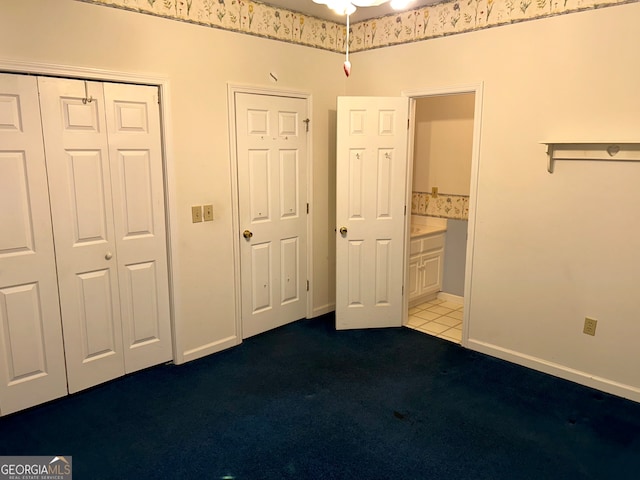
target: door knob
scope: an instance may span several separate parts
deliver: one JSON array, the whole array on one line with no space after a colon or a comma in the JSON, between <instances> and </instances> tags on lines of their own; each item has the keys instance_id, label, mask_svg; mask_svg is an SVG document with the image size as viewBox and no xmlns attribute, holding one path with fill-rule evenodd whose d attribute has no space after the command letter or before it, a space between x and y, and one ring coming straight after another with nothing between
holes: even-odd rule
<instances>
[{"instance_id":1,"label":"door knob","mask_svg":"<svg viewBox=\"0 0 640 480\"><path fill-rule=\"evenodd\" d=\"M246 239L250 239L253 235L252 231L246 230L243 233L243 237Z\"/></svg>"},{"instance_id":2,"label":"door knob","mask_svg":"<svg viewBox=\"0 0 640 480\"><path fill-rule=\"evenodd\" d=\"M105 255L105 259L108 260L110 260L112 257L113 256L111 252L107 251Z\"/></svg>"},{"instance_id":3,"label":"door knob","mask_svg":"<svg viewBox=\"0 0 640 480\"><path fill-rule=\"evenodd\" d=\"M343 227L345 226L341 227L339 231L342 236L346 235L348 230L347 231L347 227Z\"/></svg>"}]
</instances>

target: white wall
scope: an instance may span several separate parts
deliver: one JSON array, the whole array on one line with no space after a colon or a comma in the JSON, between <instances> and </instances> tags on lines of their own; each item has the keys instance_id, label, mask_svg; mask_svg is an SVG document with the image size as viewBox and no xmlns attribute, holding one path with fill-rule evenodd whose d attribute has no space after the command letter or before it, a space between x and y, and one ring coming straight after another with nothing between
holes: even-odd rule
<instances>
[{"instance_id":1,"label":"white wall","mask_svg":"<svg viewBox=\"0 0 640 480\"><path fill-rule=\"evenodd\" d=\"M637 60L639 2L353 54L353 73L346 84L341 72L342 56L328 52L69 0L13 0L3 2L0 18L0 58L162 75L171 79L172 158L175 167L174 206L178 217L171 220L175 234L176 317L182 326L178 340L179 355L234 334L231 196L226 94L227 82L269 86L269 71L279 72L279 87L309 91L313 95L314 219L314 306L318 312L333 307L335 98L339 95L400 95L402 90L437 88L484 81L484 96L477 205L473 206L476 222L468 346L640 400L640 350L636 347L640 332L640 267L639 189L640 163L558 163L554 175L546 173L543 140L639 140L640 122L640 65ZM190 224L190 206L213 202L216 221L205 224ZM595 338L580 333L586 314L600 320Z\"/></svg>"},{"instance_id":2,"label":"white wall","mask_svg":"<svg viewBox=\"0 0 640 480\"><path fill-rule=\"evenodd\" d=\"M470 188L475 98L475 94L456 94L421 98L416 101L413 183L413 191L428 192L435 186L441 193L461 195L469 195Z\"/></svg>"},{"instance_id":3,"label":"white wall","mask_svg":"<svg viewBox=\"0 0 640 480\"><path fill-rule=\"evenodd\" d=\"M468 346L640 401L640 294L640 163L590 162L557 162L554 175L547 173L545 150L539 141L640 141L640 65L638 59L640 4L635 3L494 28L417 43L353 54L348 94L399 95L402 91L444 87L482 81L484 89L474 256L469 316ZM595 338L581 333L585 315L599 320Z\"/></svg>"},{"instance_id":4,"label":"white wall","mask_svg":"<svg viewBox=\"0 0 640 480\"><path fill-rule=\"evenodd\" d=\"M334 296L333 243L327 241L333 237L333 186L335 110L336 97L344 93L341 55L320 50L70 0L12 0L3 2L0 17L0 59L85 67L137 74L150 74L167 77L170 83L171 131L170 160L174 168L173 208L177 215L171 219L174 242L175 317L178 327L178 358L191 359L219 348L215 343L236 336L234 290L232 209L227 98L227 82L309 92L312 96L312 121L314 176L312 209L314 223L313 300L316 313L333 309ZM191 224L190 206L213 203L215 220L209 223ZM273 84L268 74L272 71L278 73L279 83Z\"/></svg>"}]
</instances>

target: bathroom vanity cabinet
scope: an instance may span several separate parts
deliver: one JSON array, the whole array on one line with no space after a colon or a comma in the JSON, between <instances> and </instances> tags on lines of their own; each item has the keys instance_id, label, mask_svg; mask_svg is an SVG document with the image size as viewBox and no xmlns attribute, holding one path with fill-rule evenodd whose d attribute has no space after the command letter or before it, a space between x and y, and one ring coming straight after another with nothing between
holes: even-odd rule
<instances>
[{"instance_id":1,"label":"bathroom vanity cabinet","mask_svg":"<svg viewBox=\"0 0 640 480\"><path fill-rule=\"evenodd\" d=\"M425 301L433 299L441 289L442 285L445 238L445 234L444 229L430 229L436 232L422 234L412 234L410 242L409 275L409 305L412 306Z\"/></svg>"}]
</instances>

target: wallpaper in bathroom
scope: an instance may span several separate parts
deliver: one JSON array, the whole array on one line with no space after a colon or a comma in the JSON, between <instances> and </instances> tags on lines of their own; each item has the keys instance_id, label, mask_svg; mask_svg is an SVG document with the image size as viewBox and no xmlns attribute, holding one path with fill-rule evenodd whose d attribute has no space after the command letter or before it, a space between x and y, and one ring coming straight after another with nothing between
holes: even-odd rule
<instances>
[{"instance_id":1,"label":"wallpaper in bathroom","mask_svg":"<svg viewBox=\"0 0 640 480\"><path fill-rule=\"evenodd\" d=\"M636 2L640 0L446 0L438 4L352 24L350 39L350 51L354 52L466 32L490 27L585 10ZM281 9L256 1L240 0L76 0L84 2L126 9L182 21L254 35L343 53L345 49L346 25L336 23L304 15L298 12Z\"/></svg>"},{"instance_id":2,"label":"wallpaper in bathroom","mask_svg":"<svg viewBox=\"0 0 640 480\"><path fill-rule=\"evenodd\" d=\"M434 198L431 193L419 192L414 191L412 194L411 215L419 215L455 219L468 220L469 212L469 196L445 194L440 193Z\"/></svg>"}]
</instances>

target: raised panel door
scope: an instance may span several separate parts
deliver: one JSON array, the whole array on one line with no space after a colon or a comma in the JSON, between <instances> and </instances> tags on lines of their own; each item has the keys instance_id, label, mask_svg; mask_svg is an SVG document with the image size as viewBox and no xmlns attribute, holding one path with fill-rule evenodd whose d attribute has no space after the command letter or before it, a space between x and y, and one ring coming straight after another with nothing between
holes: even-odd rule
<instances>
[{"instance_id":1,"label":"raised panel door","mask_svg":"<svg viewBox=\"0 0 640 480\"><path fill-rule=\"evenodd\" d=\"M306 312L306 253L307 249L306 188L307 139L304 123L306 116L306 99L243 93L235 93L238 176L240 230L250 232L241 237L241 296L242 336L245 338L305 317Z\"/></svg>"},{"instance_id":2,"label":"raised panel door","mask_svg":"<svg viewBox=\"0 0 640 480\"><path fill-rule=\"evenodd\" d=\"M114 229L117 254L116 263L118 271L125 371L128 373L170 360L172 356L164 195L158 92L157 87L104 83L104 92L110 166Z\"/></svg>"},{"instance_id":3,"label":"raised panel door","mask_svg":"<svg viewBox=\"0 0 640 480\"><path fill-rule=\"evenodd\" d=\"M41 97L42 120L47 159L52 216L57 260L69 391L75 392L117 377L124 374L124 362L116 247L111 192L111 177L102 83L40 77L38 81Z\"/></svg>"},{"instance_id":4,"label":"raised panel door","mask_svg":"<svg viewBox=\"0 0 640 480\"><path fill-rule=\"evenodd\" d=\"M5 415L65 395L67 390L53 240L51 230L45 161L39 111L36 78L20 75L0 74L0 226L0 335L0 415Z\"/></svg>"},{"instance_id":5,"label":"raised panel door","mask_svg":"<svg viewBox=\"0 0 640 480\"><path fill-rule=\"evenodd\" d=\"M420 295L420 272L421 268L420 255L415 255L410 257L408 266L409 272L409 282L407 294L408 294L410 300Z\"/></svg>"},{"instance_id":6,"label":"raised panel door","mask_svg":"<svg viewBox=\"0 0 640 480\"><path fill-rule=\"evenodd\" d=\"M437 293L441 288L443 268L442 262L443 260L443 251L441 250L421 255L422 268L421 283L421 294Z\"/></svg>"},{"instance_id":7,"label":"raised panel door","mask_svg":"<svg viewBox=\"0 0 640 480\"><path fill-rule=\"evenodd\" d=\"M408 98L339 97L337 119L336 214L337 229L336 250L336 325L337 329L401 326L402 320L404 266L405 196L406 183Z\"/></svg>"}]
</instances>

